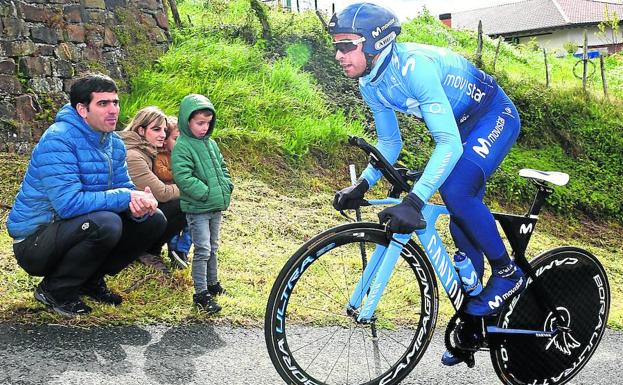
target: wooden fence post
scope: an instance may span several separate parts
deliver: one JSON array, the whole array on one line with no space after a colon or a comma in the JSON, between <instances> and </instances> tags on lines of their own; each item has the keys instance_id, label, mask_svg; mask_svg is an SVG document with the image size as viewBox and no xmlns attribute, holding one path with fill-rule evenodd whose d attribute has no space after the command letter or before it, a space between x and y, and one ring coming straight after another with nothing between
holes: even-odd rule
<instances>
[{"instance_id":1,"label":"wooden fence post","mask_svg":"<svg viewBox=\"0 0 623 385\"><path fill-rule=\"evenodd\" d=\"M169 7L170 7L175 24L177 28L182 29L182 22L177 7L176 0L168 0Z\"/></svg>"},{"instance_id":2,"label":"wooden fence post","mask_svg":"<svg viewBox=\"0 0 623 385\"><path fill-rule=\"evenodd\" d=\"M608 87L605 70L605 64L603 55L600 55L600 61L601 73L604 95L606 99L609 99L608 92Z\"/></svg>"},{"instance_id":3,"label":"wooden fence post","mask_svg":"<svg viewBox=\"0 0 623 385\"><path fill-rule=\"evenodd\" d=\"M315 12L320 21L323 26L323 29L328 32L328 27L327 23L321 13L318 8L317 0L315 0L314 5L315 3Z\"/></svg>"},{"instance_id":4,"label":"wooden fence post","mask_svg":"<svg viewBox=\"0 0 623 385\"><path fill-rule=\"evenodd\" d=\"M550 81L549 69L548 66L547 53L545 48L543 48L544 61L545 65L546 83L546 87L549 87Z\"/></svg>"},{"instance_id":5,"label":"wooden fence post","mask_svg":"<svg viewBox=\"0 0 623 385\"><path fill-rule=\"evenodd\" d=\"M500 46L502 40L502 36L499 36L498 39L496 47L496 49L493 64L493 71L495 71L496 64L499 52Z\"/></svg>"},{"instance_id":6,"label":"wooden fence post","mask_svg":"<svg viewBox=\"0 0 623 385\"><path fill-rule=\"evenodd\" d=\"M583 74L582 79L583 89L586 93L587 89L587 80L588 62L587 41L587 32L588 31L584 30L584 35L583 54L582 58L583 62Z\"/></svg>"},{"instance_id":7,"label":"wooden fence post","mask_svg":"<svg viewBox=\"0 0 623 385\"><path fill-rule=\"evenodd\" d=\"M482 27L482 22L483 21L479 20L478 27L478 39L476 52L476 56L475 63L478 68L482 68L482 56L483 40L482 36L483 32Z\"/></svg>"},{"instance_id":8,"label":"wooden fence post","mask_svg":"<svg viewBox=\"0 0 623 385\"><path fill-rule=\"evenodd\" d=\"M250 0L251 7L259 21L262 27L262 38L267 41L269 41L272 39L272 35L270 27L266 13L260 0Z\"/></svg>"}]
</instances>

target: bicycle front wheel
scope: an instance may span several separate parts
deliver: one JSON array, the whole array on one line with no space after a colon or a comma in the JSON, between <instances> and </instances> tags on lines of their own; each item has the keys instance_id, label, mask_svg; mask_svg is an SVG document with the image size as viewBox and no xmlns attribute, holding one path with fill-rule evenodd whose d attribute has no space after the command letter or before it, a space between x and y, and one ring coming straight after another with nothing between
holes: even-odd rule
<instances>
[{"instance_id":1,"label":"bicycle front wheel","mask_svg":"<svg viewBox=\"0 0 623 385\"><path fill-rule=\"evenodd\" d=\"M270 357L276 369L287 384L397 384L413 369L426 349L432 337L438 311L437 287L432 267L420 248L411 241L404 249L374 315L374 322L366 324L357 323L356 317L346 311L348 301L363 272L362 250L369 257L378 245L388 246L386 235L381 225L371 223L353 223L336 227L321 234L309 241L292 256L280 273L269 296L265 318L265 337Z\"/></svg>"},{"instance_id":2,"label":"bicycle front wheel","mask_svg":"<svg viewBox=\"0 0 623 385\"><path fill-rule=\"evenodd\" d=\"M553 337L533 338L507 336L492 346L490 351L494 369L503 383L513 385L536 384L564 384L573 378L586 364L595 351L605 331L610 307L610 289L605 271L599 261L588 251L572 247L562 247L545 252L533 260L531 264L544 293L529 278L527 288L502 311L498 319L497 326L502 328L552 331L557 328L560 332ZM559 316L559 321L553 311L541 305L539 299L545 296L549 297Z\"/></svg>"}]
</instances>

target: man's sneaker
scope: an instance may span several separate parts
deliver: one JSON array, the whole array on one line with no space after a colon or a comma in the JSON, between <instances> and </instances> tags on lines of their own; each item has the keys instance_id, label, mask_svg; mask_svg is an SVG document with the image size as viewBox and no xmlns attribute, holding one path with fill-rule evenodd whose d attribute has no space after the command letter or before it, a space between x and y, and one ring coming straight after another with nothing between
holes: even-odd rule
<instances>
[{"instance_id":1,"label":"man's sneaker","mask_svg":"<svg viewBox=\"0 0 623 385\"><path fill-rule=\"evenodd\" d=\"M71 317L85 315L90 313L92 309L77 297L69 299L63 301L57 300L39 284L36 288L34 294L35 299L56 312L64 316Z\"/></svg>"},{"instance_id":2,"label":"man's sneaker","mask_svg":"<svg viewBox=\"0 0 623 385\"><path fill-rule=\"evenodd\" d=\"M173 265L177 267L178 268L184 269L188 267L188 260L187 253L175 250L169 250L168 255Z\"/></svg>"},{"instance_id":3,"label":"man's sneaker","mask_svg":"<svg viewBox=\"0 0 623 385\"><path fill-rule=\"evenodd\" d=\"M484 289L479 295L471 299L467 304L465 310L467 314L478 316L484 316L494 314L500 311L508 301L523 291L526 286L526 281L523 271L512 262L510 264L499 270L493 272Z\"/></svg>"},{"instance_id":4,"label":"man's sneaker","mask_svg":"<svg viewBox=\"0 0 623 385\"><path fill-rule=\"evenodd\" d=\"M226 290L221 286L220 282L215 283L217 284L212 285L208 285L208 287L207 288L209 293L213 296L222 295L226 293Z\"/></svg>"},{"instance_id":5,"label":"man's sneaker","mask_svg":"<svg viewBox=\"0 0 623 385\"><path fill-rule=\"evenodd\" d=\"M216 302L211 294L206 290L204 291L193 295L193 301L196 306L210 314L213 314L218 312L222 309L220 305Z\"/></svg>"},{"instance_id":6,"label":"man's sneaker","mask_svg":"<svg viewBox=\"0 0 623 385\"><path fill-rule=\"evenodd\" d=\"M148 253L139 257L139 261L145 265L153 268L156 270L161 272L166 275L170 275L171 273L170 269L166 265L160 256L156 256Z\"/></svg>"},{"instance_id":7,"label":"man's sneaker","mask_svg":"<svg viewBox=\"0 0 623 385\"><path fill-rule=\"evenodd\" d=\"M85 295L89 297L95 301L106 304L117 305L122 304L122 297L119 295L110 291L105 282L103 278L101 278L93 282L89 282L82 286L79 294Z\"/></svg>"}]
</instances>

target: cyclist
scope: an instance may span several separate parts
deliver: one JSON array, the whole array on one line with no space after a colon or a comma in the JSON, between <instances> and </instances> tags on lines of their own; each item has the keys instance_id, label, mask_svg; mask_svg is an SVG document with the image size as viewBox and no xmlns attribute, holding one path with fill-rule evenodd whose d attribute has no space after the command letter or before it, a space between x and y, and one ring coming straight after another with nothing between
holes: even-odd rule
<instances>
[{"instance_id":1,"label":"cyclist","mask_svg":"<svg viewBox=\"0 0 623 385\"><path fill-rule=\"evenodd\" d=\"M515 106L491 76L481 71L461 56L443 48L413 43L395 43L401 29L397 16L390 10L372 3L355 3L333 15L328 27L336 50L335 57L348 78L358 78L361 94L373 113L378 137L378 148L390 163L395 163L402 148L402 142L395 111L411 114L423 119L436 144L422 176L402 202L379 213L381 223L387 223L392 232L409 233L426 225L420 210L438 188L450 214L450 231L458 249L467 254L481 278L484 270L483 252L492 267L492 274L483 291L467 303L465 312L478 317L497 313L506 302L525 288L524 273L509 257L490 211L483 201L487 180L498 167L516 140L520 130L520 120ZM381 173L369 164L355 184L336 193L333 205L338 210L351 208L380 177ZM448 365L459 363L447 351L442 361Z\"/></svg>"}]
</instances>

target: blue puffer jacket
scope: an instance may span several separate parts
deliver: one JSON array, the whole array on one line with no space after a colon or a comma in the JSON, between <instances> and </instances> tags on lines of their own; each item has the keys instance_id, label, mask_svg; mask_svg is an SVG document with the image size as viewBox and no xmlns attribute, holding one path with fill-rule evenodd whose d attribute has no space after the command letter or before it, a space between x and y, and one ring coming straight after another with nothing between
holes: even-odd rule
<instances>
[{"instance_id":1,"label":"blue puffer jacket","mask_svg":"<svg viewBox=\"0 0 623 385\"><path fill-rule=\"evenodd\" d=\"M67 104L58 112L55 123L46 130L32 153L29 165L7 222L8 233L15 239L22 239L35 232L39 226L50 223L57 219L66 219L96 211L106 211L121 212L129 208L130 191L134 186L129 177L126 162L126 148L117 133L102 133L91 129L84 120L71 105Z\"/></svg>"}]
</instances>

